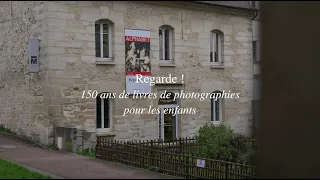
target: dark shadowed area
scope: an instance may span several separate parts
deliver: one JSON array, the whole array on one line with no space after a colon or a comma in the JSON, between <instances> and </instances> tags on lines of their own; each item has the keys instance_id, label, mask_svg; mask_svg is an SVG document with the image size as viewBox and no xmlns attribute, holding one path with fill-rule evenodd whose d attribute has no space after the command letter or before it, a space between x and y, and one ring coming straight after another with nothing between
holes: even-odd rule
<instances>
[{"instance_id":1,"label":"dark shadowed area","mask_svg":"<svg viewBox=\"0 0 320 180\"><path fill-rule=\"evenodd\" d=\"M260 170L259 174L260 178L311 178L320 177L320 146L319 142L320 134L319 104L320 80L320 51L319 47L320 33L320 26L319 22L320 12L320 2L283 2L261 2L261 20L262 62L262 99L261 130L260 145L261 149L260 158Z\"/></svg>"}]
</instances>

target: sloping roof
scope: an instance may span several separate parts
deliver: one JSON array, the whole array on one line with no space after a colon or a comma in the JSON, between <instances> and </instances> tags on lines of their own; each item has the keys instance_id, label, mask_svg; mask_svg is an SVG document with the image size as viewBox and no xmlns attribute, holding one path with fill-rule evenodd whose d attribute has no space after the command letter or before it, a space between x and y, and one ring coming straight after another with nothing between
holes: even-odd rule
<instances>
[{"instance_id":1,"label":"sloping roof","mask_svg":"<svg viewBox=\"0 0 320 180\"><path fill-rule=\"evenodd\" d=\"M189 1L187 2L196 3L205 4L209 5L218 6L226 7L230 8L241 9L253 11L259 11L250 5L250 1Z\"/></svg>"}]
</instances>

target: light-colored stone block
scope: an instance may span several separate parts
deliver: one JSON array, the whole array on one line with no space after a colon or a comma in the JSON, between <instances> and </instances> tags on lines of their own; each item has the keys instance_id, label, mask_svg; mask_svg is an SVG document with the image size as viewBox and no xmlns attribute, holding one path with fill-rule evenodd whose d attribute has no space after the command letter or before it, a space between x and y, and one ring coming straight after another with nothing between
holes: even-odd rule
<instances>
[{"instance_id":1,"label":"light-colored stone block","mask_svg":"<svg viewBox=\"0 0 320 180\"><path fill-rule=\"evenodd\" d=\"M49 32L48 39L51 40L64 40L64 33L60 32Z\"/></svg>"},{"instance_id":2,"label":"light-colored stone block","mask_svg":"<svg viewBox=\"0 0 320 180\"><path fill-rule=\"evenodd\" d=\"M60 55L64 54L65 51L64 48L56 47L48 47L46 52L47 52L48 55Z\"/></svg>"},{"instance_id":3,"label":"light-colored stone block","mask_svg":"<svg viewBox=\"0 0 320 180\"><path fill-rule=\"evenodd\" d=\"M148 27L147 23L149 22L143 19L137 19L135 20L136 22L136 26L142 29L147 29Z\"/></svg>"},{"instance_id":4,"label":"light-colored stone block","mask_svg":"<svg viewBox=\"0 0 320 180\"><path fill-rule=\"evenodd\" d=\"M81 56L81 60L82 62L91 63L95 63L96 61L96 60L95 56Z\"/></svg>"},{"instance_id":5,"label":"light-colored stone block","mask_svg":"<svg viewBox=\"0 0 320 180\"><path fill-rule=\"evenodd\" d=\"M81 46L82 45L78 42L70 41L56 41L55 44L56 46L61 47L71 47L80 48Z\"/></svg>"},{"instance_id":6,"label":"light-colored stone block","mask_svg":"<svg viewBox=\"0 0 320 180\"><path fill-rule=\"evenodd\" d=\"M80 72L78 71L72 71L68 70L70 71L64 70L57 70L55 73L55 77L58 78L80 78Z\"/></svg>"},{"instance_id":7,"label":"light-colored stone block","mask_svg":"<svg viewBox=\"0 0 320 180\"><path fill-rule=\"evenodd\" d=\"M59 59L55 58L55 60L49 60L48 63L48 68L55 69L65 69L66 67L66 63L64 59L60 59L59 57Z\"/></svg>"},{"instance_id":8,"label":"light-colored stone block","mask_svg":"<svg viewBox=\"0 0 320 180\"><path fill-rule=\"evenodd\" d=\"M110 20L115 23L115 27L116 27L120 26L124 24L124 13L122 12L115 11L111 11L110 13L109 20ZM120 30L123 31L123 28L119 29L121 28L118 28L119 32Z\"/></svg>"},{"instance_id":9,"label":"light-colored stone block","mask_svg":"<svg viewBox=\"0 0 320 180\"><path fill-rule=\"evenodd\" d=\"M92 21L96 21L100 19L100 15L99 11L100 12L98 8L82 8L81 10L81 14L80 18L81 20Z\"/></svg>"},{"instance_id":10,"label":"light-colored stone block","mask_svg":"<svg viewBox=\"0 0 320 180\"><path fill-rule=\"evenodd\" d=\"M101 6L100 9L100 19L109 19L110 11L109 7L107 6Z\"/></svg>"},{"instance_id":11,"label":"light-colored stone block","mask_svg":"<svg viewBox=\"0 0 320 180\"><path fill-rule=\"evenodd\" d=\"M162 19L163 17L163 25L169 25L170 23L170 15L163 15Z\"/></svg>"},{"instance_id":12,"label":"light-colored stone block","mask_svg":"<svg viewBox=\"0 0 320 180\"><path fill-rule=\"evenodd\" d=\"M127 5L125 1L114 1L113 4L113 10L118 11L127 12Z\"/></svg>"},{"instance_id":13,"label":"light-colored stone block","mask_svg":"<svg viewBox=\"0 0 320 180\"><path fill-rule=\"evenodd\" d=\"M58 12L56 16L58 20L59 19L72 20L76 19L75 18L75 15L71 13L59 12Z\"/></svg>"},{"instance_id":14,"label":"light-colored stone block","mask_svg":"<svg viewBox=\"0 0 320 180\"><path fill-rule=\"evenodd\" d=\"M191 20L191 28L192 32L196 32L203 33L204 31L204 21L202 20Z\"/></svg>"},{"instance_id":15,"label":"light-colored stone block","mask_svg":"<svg viewBox=\"0 0 320 180\"><path fill-rule=\"evenodd\" d=\"M67 26L67 21L66 20L54 19L50 19L52 18L48 19L47 20L49 27L50 25L53 26L60 26L64 27Z\"/></svg>"},{"instance_id":16,"label":"light-colored stone block","mask_svg":"<svg viewBox=\"0 0 320 180\"><path fill-rule=\"evenodd\" d=\"M46 3L49 3L47 4L48 8L48 11L59 12L69 12L69 6L67 4L51 1Z\"/></svg>"},{"instance_id":17,"label":"light-colored stone block","mask_svg":"<svg viewBox=\"0 0 320 180\"><path fill-rule=\"evenodd\" d=\"M83 33L76 33L76 40L92 41L95 41L95 36L93 35L91 35Z\"/></svg>"},{"instance_id":18,"label":"light-colored stone block","mask_svg":"<svg viewBox=\"0 0 320 180\"><path fill-rule=\"evenodd\" d=\"M44 12L44 16L47 18L51 18L56 19L57 17L57 12Z\"/></svg>"}]
</instances>

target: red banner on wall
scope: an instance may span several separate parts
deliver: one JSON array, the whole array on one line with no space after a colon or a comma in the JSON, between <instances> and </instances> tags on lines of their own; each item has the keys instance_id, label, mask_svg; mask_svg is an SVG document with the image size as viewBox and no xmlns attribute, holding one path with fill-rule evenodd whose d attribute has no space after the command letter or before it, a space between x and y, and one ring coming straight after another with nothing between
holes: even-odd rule
<instances>
[{"instance_id":1,"label":"red banner on wall","mask_svg":"<svg viewBox=\"0 0 320 180\"><path fill-rule=\"evenodd\" d=\"M141 93L151 93L151 88L150 84L136 82L136 75L138 74L142 75L143 78L151 76L150 51L150 31L146 30L125 29L125 45L126 57L125 61L126 73L126 92L133 95L134 91Z\"/></svg>"}]
</instances>

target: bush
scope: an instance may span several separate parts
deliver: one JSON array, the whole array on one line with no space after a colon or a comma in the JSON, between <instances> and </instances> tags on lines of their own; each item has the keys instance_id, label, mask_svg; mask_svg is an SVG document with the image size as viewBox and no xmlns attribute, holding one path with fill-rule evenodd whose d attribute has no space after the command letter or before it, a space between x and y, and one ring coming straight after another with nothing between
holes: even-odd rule
<instances>
[{"instance_id":1,"label":"bush","mask_svg":"<svg viewBox=\"0 0 320 180\"><path fill-rule=\"evenodd\" d=\"M236 133L230 128L226 126L222 125L207 125L207 124L200 128L198 135L196 137L199 144L200 145L199 154L202 157L219 160L235 162L240 163L246 163L246 164L250 163L253 154L253 150L248 143L248 138L238 133Z\"/></svg>"}]
</instances>

